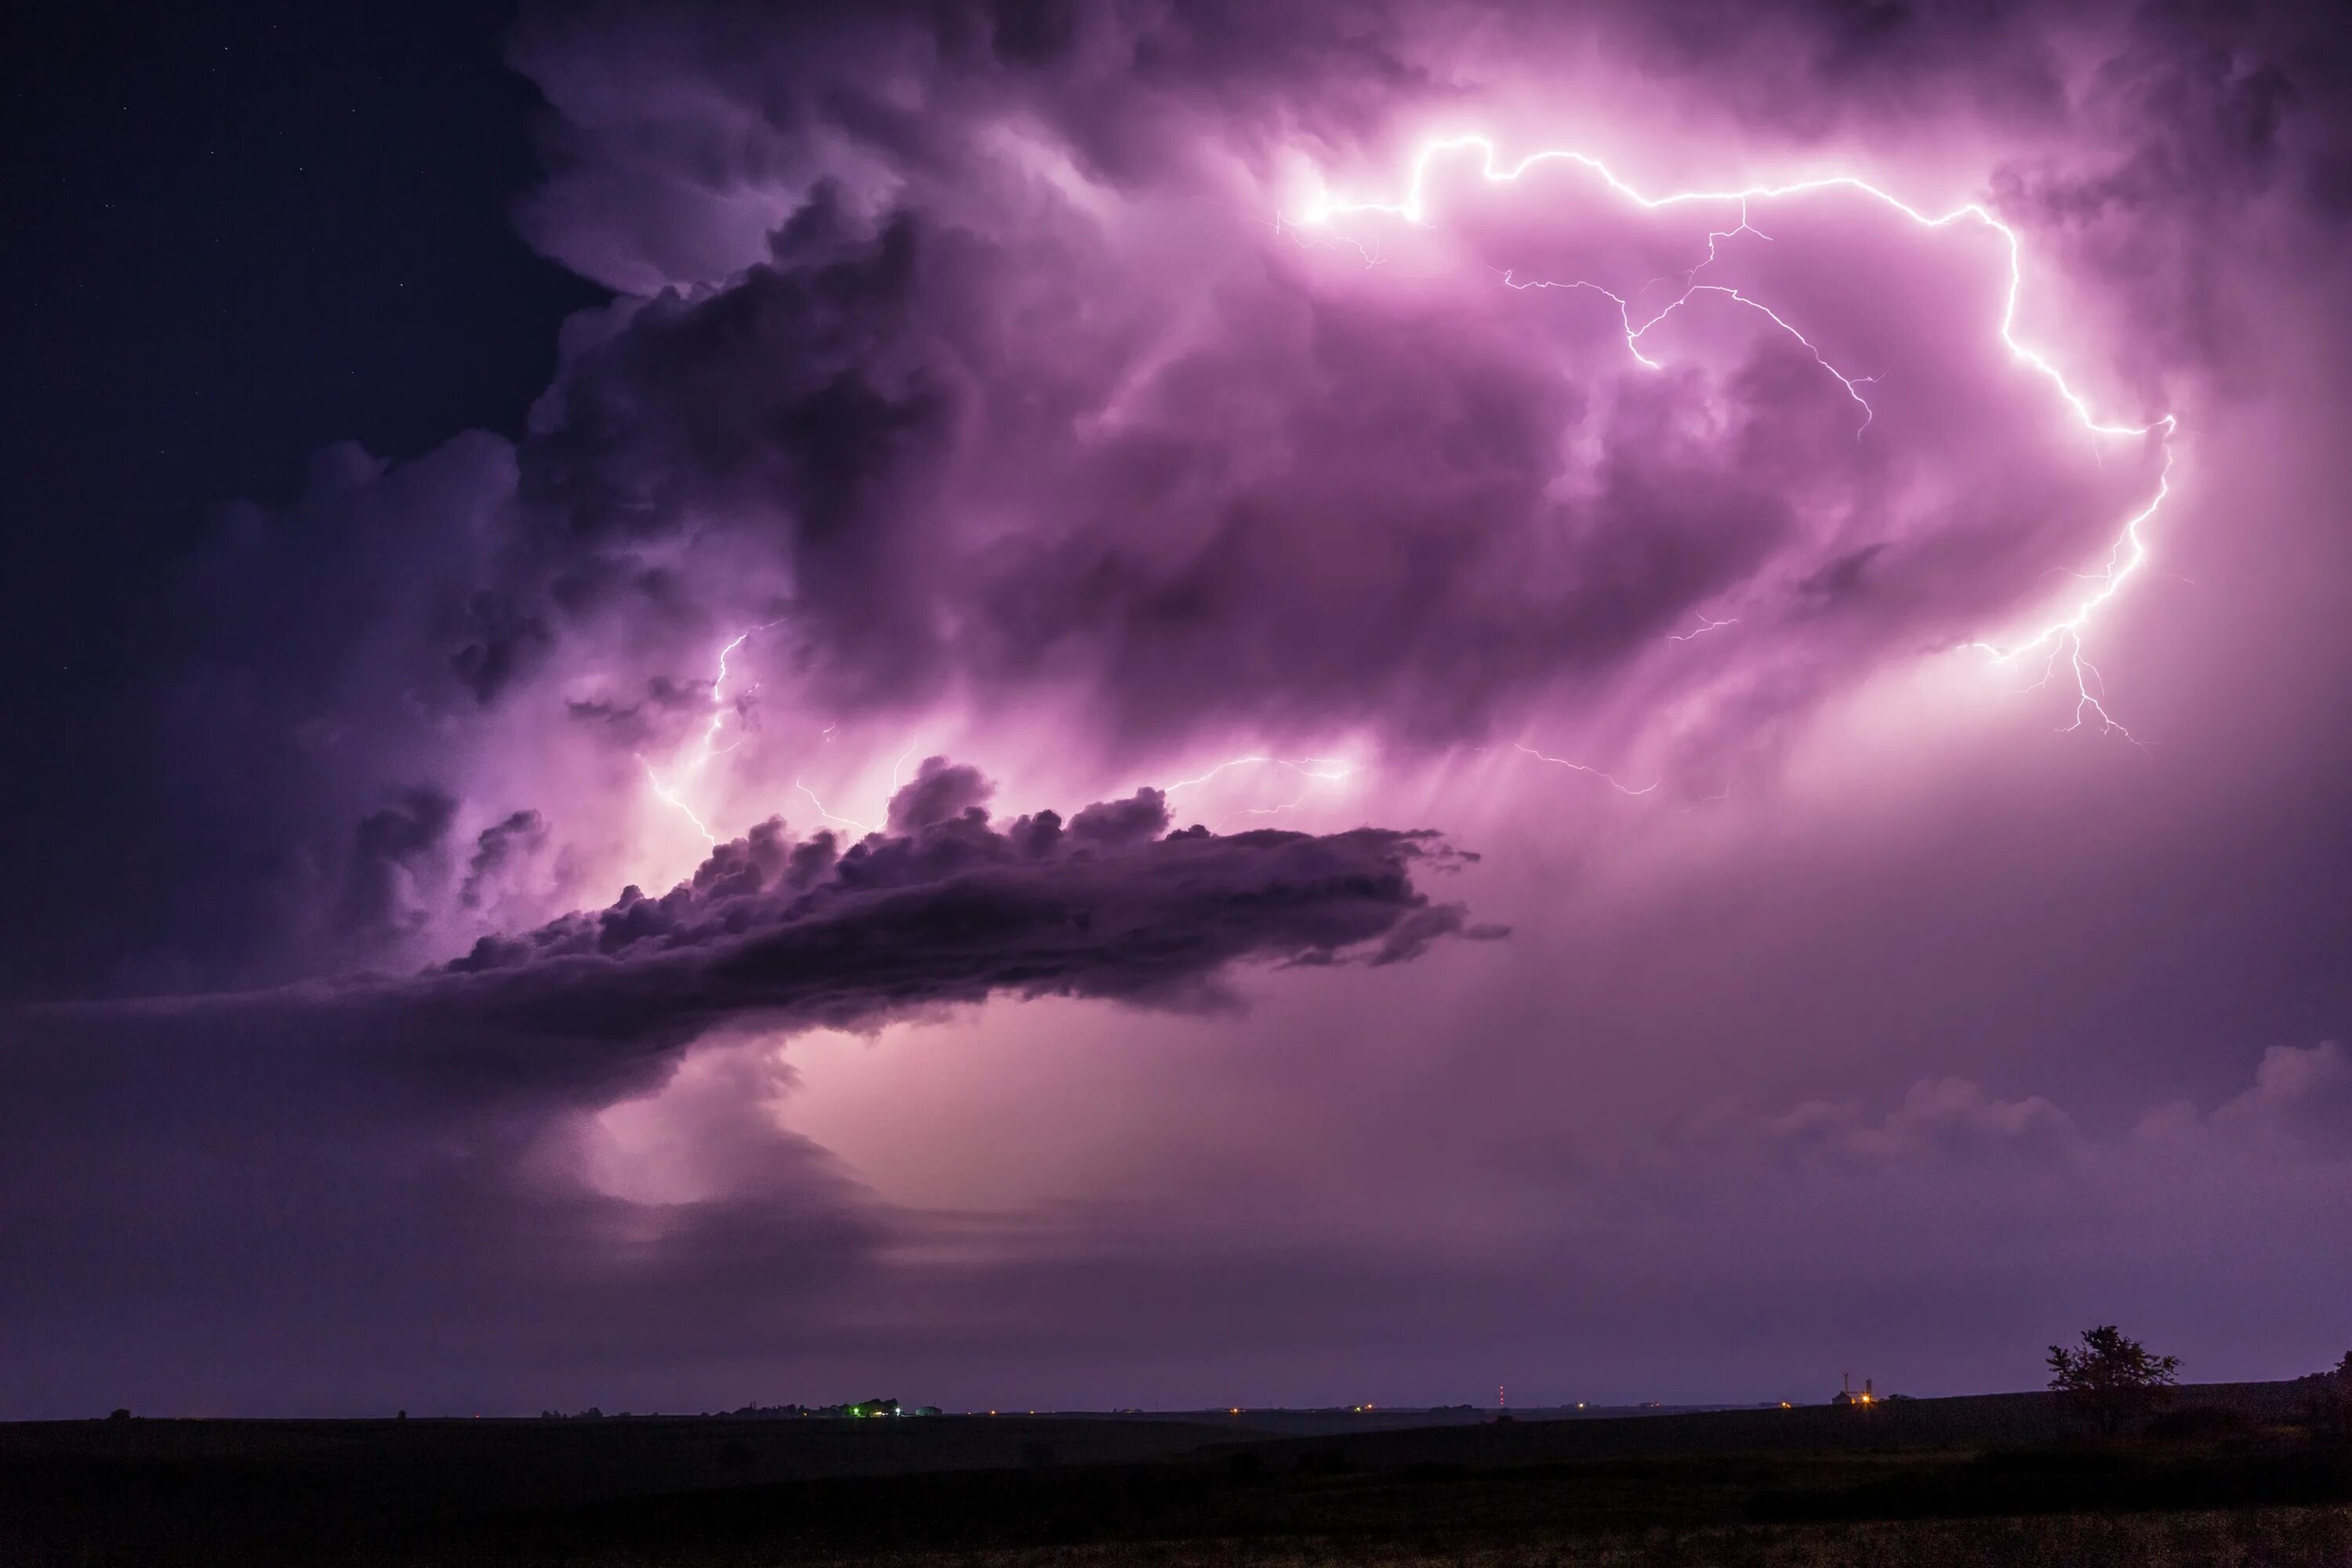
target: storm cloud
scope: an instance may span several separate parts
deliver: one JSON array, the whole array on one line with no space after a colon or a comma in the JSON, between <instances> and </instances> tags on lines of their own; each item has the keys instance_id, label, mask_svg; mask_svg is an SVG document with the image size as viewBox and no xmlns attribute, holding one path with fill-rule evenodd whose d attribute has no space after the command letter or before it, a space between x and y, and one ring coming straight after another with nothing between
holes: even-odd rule
<instances>
[{"instance_id":1,"label":"storm cloud","mask_svg":"<svg viewBox=\"0 0 2352 1568\"><path fill-rule=\"evenodd\" d=\"M992 826L978 771L933 758L892 803L892 829L845 845L831 829L795 841L778 817L715 849L688 880L651 898L632 885L604 909L575 912L521 934L481 937L468 952L416 976L347 978L248 994L45 1008L19 1014L20 1040L5 1068L23 1090L77 1082L85 1093L182 1051L321 1087L340 1100L510 1107L528 1113L550 1104L602 1105L657 1085L688 1044L724 1026L786 1036L812 1028L867 1028L908 1014L1003 995L1098 997L1140 1006L1195 1009L1235 1006L1227 973L1244 962L1404 962L1443 937L1506 935L1420 890L1414 874L1454 870L1467 858L1430 833L1369 829L1321 836L1266 828L1222 837L1199 826L1173 832L1159 791L1084 808L1067 823L1049 810ZM133 1056L100 1076L89 1064L113 1053L112 1040ZM383 831L404 844L417 826L405 816Z\"/></svg>"},{"instance_id":2,"label":"storm cloud","mask_svg":"<svg viewBox=\"0 0 2352 1568\"><path fill-rule=\"evenodd\" d=\"M2032 1376L2039 1345L2165 1287L2200 1373L2300 1371L2324 1308L2262 1346L2198 1249L2308 1301L2341 1300L2341 1250L2309 1244L2344 1194L2345 946L2346 628L2337 259L2352 199L2344 42L2286 6L1339 4L907 2L841 8L708 4L526 6L507 55L539 94L539 174L512 212L527 244L610 295L568 320L527 420L386 455L346 442L214 515L139 646L137 693L31 765L126 755L68 826L89 867L15 893L61 962L0 1020L0 1301L51 1351L0 1391L9 1414L179 1401L194 1409L737 1401L866 1393L759 1379L935 1375L945 1401L1020 1388L1079 1403L1444 1396L1528 1366L1562 1395L1785 1397L1768 1379L1857 1346L1923 1392Z\"/></svg>"},{"instance_id":3,"label":"storm cloud","mask_svg":"<svg viewBox=\"0 0 2352 1568\"><path fill-rule=\"evenodd\" d=\"M2032 7L1855 16L1801 7L1553 16L1536 7L1401 4L1365 7L882 5L850 19L725 5L534 9L511 37L513 62L547 93L546 178L521 206L531 242L621 296L567 327L558 373L517 442L476 433L405 463L329 453L301 493L226 519L186 596L193 656L163 698L205 844L249 868L238 937L192 930L173 961L256 981L363 962L418 963L484 933L463 867L413 865L400 916L355 829L425 788L457 802L460 838L535 812L546 835L498 923L551 914L646 874L646 777L693 773L688 806L737 833L813 788L885 795L874 774L908 742L1057 752L1023 799L1170 782L1234 753L1349 753L1408 768L1522 741L1688 805L1780 758L1821 711L1889 671L1948 658L2026 681L2061 654L2052 703L2097 684L2066 626L2139 563L2126 524L2154 503L2204 403L2251 375L2221 233L2280 244L2318 222L2342 128L2297 78L2333 58L2285 16L2162 21L2090 5L2068 32ZM1643 190L1738 189L1828 166L1857 169L1916 213L1843 187L1650 207L1573 162L1490 185L1473 148L1429 163L1421 210L1301 222L1336 199L1400 202L1430 133L1469 125L1506 164L1546 146L1581 145ZM1593 106L1562 120L1529 97L1547 83ZM2104 730L2107 708L2051 709ZM244 787L257 756L281 786Z\"/></svg>"},{"instance_id":4,"label":"storm cloud","mask_svg":"<svg viewBox=\"0 0 2352 1568\"><path fill-rule=\"evenodd\" d=\"M692 1278L728 1297L731 1336L771 1310L804 1310L866 1267L904 1219L890 1217L818 1148L775 1125L761 1100L790 1085L789 1068L739 1061L680 1071L688 1046L716 1035L778 1041L814 1028L863 1029L1000 995L1100 997L1134 1008L1236 1010L1229 974L1241 963L1399 963L1445 937L1499 938L1415 885L1466 858L1429 833L1172 832L1159 793L991 826L978 772L934 758L893 804L894 830L845 845L830 831L796 840L774 819L717 848L689 879L656 898L630 888L605 909L575 913L409 977L350 977L258 993L22 1009L8 1017L0 1079L13 1311L73 1298L116 1304L84 1320L100 1341L139 1319L138 1300L206 1298L209 1270L235 1258L247 1283L334 1336L364 1335L412 1377L436 1353L482 1371L460 1342L506 1342L530 1316L591 1291L616 1331L641 1338ZM703 1105L690 1136L700 1168L724 1173L720 1193L656 1204L597 1185L597 1117L649 1094ZM308 1336L271 1307L225 1335L237 1343L261 1321ZM334 1284L323 1278L356 1245L367 1261ZM39 1374L0 1398L45 1403ZM225 1373L202 1357L186 1389ZM416 824L404 816L383 836L405 844Z\"/></svg>"}]
</instances>

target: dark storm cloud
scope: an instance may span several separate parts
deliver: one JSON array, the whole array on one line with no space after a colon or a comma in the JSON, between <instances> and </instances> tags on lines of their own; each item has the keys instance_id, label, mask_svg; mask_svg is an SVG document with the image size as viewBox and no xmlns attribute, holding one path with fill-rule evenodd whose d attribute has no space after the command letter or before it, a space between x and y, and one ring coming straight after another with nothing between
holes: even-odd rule
<instances>
[{"instance_id":1,"label":"dark storm cloud","mask_svg":"<svg viewBox=\"0 0 2352 1568\"><path fill-rule=\"evenodd\" d=\"M893 0L851 11L740 5L531 10L515 32L514 61L543 88L557 114L546 130L551 178L521 212L525 234L570 266L623 290L646 294L677 280L715 282L734 273L797 202L772 206L773 189L877 168L934 190L971 179L988 158L973 130L1006 117L1032 117L1066 145L1087 177L1126 189L1183 175L1220 158L1212 136L1242 138L1259 154L1276 133L1339 142L1375 134L1400 106L1450 90L1429 63L1407 58L1417 5L1263 5L1231 0L1121 6Z\"/></svg>"},{"instance_id":2,"label":"dark storm cloud","mask_svg":"<svg viewBox=\"0 0 2352 1568\"><path fill-rule=\"evenodd\" d=\"M182 574L172 616L156 635L169 653L154 704L142 715L177 826L143 817L154 876L192 894L183 918L161 900L142 913L139 955L162 971L139 989L256 983L399 953L415 922L387 916L403 897L458 890L443 852L455 816L399 804L430 799L462 806L467 785L452 761L462 749L455 725L499 684L473 679L516 666L488 647L480 596L509 523L515 456L505 440L474 432L407 463L387 464L347 445L320 452L295 494L274 506L246 502L224 509Z\"/></svg>"},{"instance_id":3,"label":"dark storm cloud","mask_svg":"<svg viewBox=\"0 0 2352 1568\"><path fill-rule=\"evenodd\" d=\"M692 879L655 899L630 888L609 908L572 915L515 938L488 938L431 979L399 983L362 1003L386 1006L397 1031L429 1040L441 1022L475 1021L501 1043L454 1069L491 1079L551 1058L544 1041L577 1040L588 1062L605 1055L625 1064L730 1020L782 1029L865 1026L908 1009L977 1001L990 994L1096 996L1164 1007L1217 1004L1223 973L1249 959L1323 962L1370 943L1374 963L1414 956L1437 936L1499 934L1467 925L1462 906L1433 903L1412 884L1416 869L1445 867L1458 856L1428 834L1368 829L1322 837L1267 830L1222 837L1195 827L1157 837L1168 816L1157 791L1079 813L1065 832L1052 812L990 826L978 773L935 758L891 804L891 830L837 849L831 832L794 846L773 821L715 852Z\"/></svg>"},{"instance_id":4,"label":"dark storm cloud","mask_svg":"<svg viewBox=\"0 0 2352 1568\"><path fill-rule=\"evenodd\" d=\"M368 816L358 824L344 912L345 922L355 930L408 925L422 915L415 887L419 877L431 871L446 841L456 810L456 802L436 789L427 787L407 790L400 801Z\"/></svg>"},{"instance_id":5,"label":"dark storm cloud","mask_svg":"<svg viewBox=\"0 0 2352 1568\"><path fill-rule=\"evenodd\" d=\"M714 525L767 534L769 560L793 567L796 634L843 679L845 699L901 693L937 677L936 635L921 614L940 551L920 524L940 504L946 458L975 396L958 307L998 258L966 236L932 234L903 216L869 237L848 232L832 196L823 193L776 236L776 258L708 300L656 300L612 339L587 353L550 395L550 427L523 448L521 496L537 521L548 576L603 580L621 575L614 560L632 545Z\"/></svg>"},{"instance_id":6,"label":"dark storm cloud","mask_svg":"<svg viewBox=\"0 0 2352 1568\"><path fill-rule=\"evenodd\" d=\"M0 1063L0 1225L14 1260L0 1296L10 1318L73 1310L72 1352L130 1364L149 1301L173 1301L179 1369L131 1375L197 1403L269 1367L285 1400L351 1398L350 1379L308 1380L302 1362L327 1346L355 1347L409 1387L526 1386L537 1367L594 1364L618 1345L671 1338L757 1352L785 1321L820 1331L903 1221L881 1211L817 1147L778 1129L759 1107L791 1074L719 1055L678 1073L688 1044L726 1026L788 1035L821 1026L857 1028L993 994L1089 996L1159 1009L1232 1005L1224 977L1248 962L1391 963L1445 936L1496 937L1414 886L1462 858L1427 832L1171 834L1159 793L991 826L980 774L934 757L892 805L893 829L845 847L829 832L796 842L773 820L716 849L689 880L656 898L630 888L609 908L573 914L415 976L360 978L255 994L26 1010L8 1016ZM688 1199L616 1195L596 1185L597 1113L665 1085L692 1121L685 1159L710 1185ZM13 1410L68 1407L73 1380L22 1365L0 1380L0 1404ZM371 841L394 858L446 820L423 798L370 819ZM540 826L523 812L480 836L469 886L530 843Z\"/></svg>"},{"instance_id":7,"label":"dark storm cloud","mask_svg":"<svg viewBox=\"0 0 2352 1568\"><path fill-rule=\"evenodd\" d=\"M525 807L479 833L460 894L461 902L470 909L480 906L504 876L545 847L550 829L538 811Z\"/></svg>"},{"instance_id":8,"label":"dark storm cloud","mask_svg":"<svg viewBox=\"0 0 2352 1568\"><path fill-rule=\"evenodd\" d=\"M982 805L993 790L976 768L950 763L945 757L925 758L913 782L895 794L888 806L887 822L895 832L905 833L943 823ZM1129 803L1090 805L1079 814L1079 822L1124 812L1140 816L1143 826L1142 837L1153 837L1166 828L1169 820L1162 795L1157 791L1144 791Z\"/></svg>"},{"instance_id":9,"label":"dark storm cloud","mask_svg":"<svg viewBox=\"0 0 2352 1568\"><path fill-rule=\"evenodd\" d=\"M153 1053L160 1039L220 1070L227 1058L264 1062L342 1102L381 1092L387 1102L600 1103L656 1083L686 1045L723 1025L775 1030L869 1027L908 1012L1004 994L1101 997L1151 1007L1227 1005L1224 975L1247 961L1328 963L1359 954L1381 964L1415 956L1443 935L1499 936L1417 889L1415 872L1448 868L1462 858L1430 833L1367 829L1326 836L1265 830L1220 837L1196 826L1172 833L1158 791L1084 809L1065 827L1051 811L992 827L981 804L989 787L976 772L934 757L891 804L891 830L843 847L830 831L795 843L776 819L715 850L690 879L655 898L630 887L608 908L573 913L518 936L482 938L469 953L418 976L349 980L256 994L46 1011L25 1017L31 1037L4 1069L26 1088L87 1051ZM497 862L538 826L524 813L484 835L476 855ZM432 827L416 816L388 809L370 827L397 850Z\"/></svg>"}]
</instances>

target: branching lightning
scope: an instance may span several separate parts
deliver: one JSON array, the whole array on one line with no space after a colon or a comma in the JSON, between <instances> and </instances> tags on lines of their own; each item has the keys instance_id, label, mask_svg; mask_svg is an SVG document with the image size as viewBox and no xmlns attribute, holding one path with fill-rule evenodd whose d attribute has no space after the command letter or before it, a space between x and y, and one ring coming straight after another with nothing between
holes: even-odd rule
<instances>
[{"instance_id":1,"label":"branching lightning","mask_svg":"<svg viewBox=\"0 0 2352 1568\"><path fill-rule=\"evenodd\" d=\"M2169 494L2174 451L2169 439L2177 422L2168 415L2138 434L2161 427L2165 435L2165 458L2155 494L2145 508L2128 519L2112 548L2104 573L2082 574L2097 586L2066 616L2007 648L1980 639L1969 645L2004 665L2024 654L2047 649L2051 668L2063 652L2076 679L2077 706L2068 731L2095 721L2104 732L2120 733L2137 743L2127 729L2111 716L2102 702L2104 679L2082 656L2082 632L2094 614L2116 595L2125 581L2143 567L2149 554L2141 528L2152 519ZM2093 425L2100 434L2113 434L2113 430Z\"/></svg>"},{"instance_id":2,"label":"branching lightning","mask_svg":"<svg viewBox=\"0 0 2352 1568\"><path fill-rule=\"evenodd\" d=\"M2004 665L2036 653L2044 655L2044 682L2063 665L2074 677L2077 700L2070 730L2091 725L2132 738L2105 706L2104 679L2084 654L2083 635L2092 620L2150 558L2144 531L2170 495L2177 419L2169 413L2140 426L2101 419L2048 354L2017 337L2016 323L2023 281L2023 245L2019 233L1976 202L1932 215L1856 176L1839 175L1727 190L1693 190L1652 196L1619 176L1601 159L1572 149L1544 149L1506 165L1492 138L1475 134L1437 139L1413 156L1401 198L1351 201L1326 195L1274 225L1304 245L1339 243L1353 247L1370 266L1381 260L1377 244L1333 230L1334 219L1374 215L1427 226L1429 189L1437 163L1451 154L1475 149L1480 177L1490 184L1514 184L1540 164L1569 163L1591 174L1617 196L1646 211L1717 203L1737 211L1736 224L1706 229L1705 256L1679 275L1680 291L1655 311L1641 316L1631 297L1586 279L1524 279L1504 272L1503 285L1517 290L1589 290L1614 304L1629 354L1645 368L1661 368L1642 348L1646 333L1703 295L1757 313L1808 351L1861 411L1857 437L1867 431L1875 415L1867 392L1880 378L1843 371L1793 321L1738 287L1701 280L1726 242L1745 236L1772 240L1751 223L1749 203L1837 190L1857 193L1927 229L1976 224L1998 235L2006 249L2009 273L1997 334L2011 357L2046 381L2087 435L2102 438L2158 437L2164 457L2153 497L2123 522L2101 571L2075 574L2090 590L2056 617L2006 645L1980 639L1966 645ZM667 779L640 755L654 794L715 846L718 837L684 796L679 786L732 747L719 746L730 706L725 695L730 657L772 621L740 633L719 650L708 723ZM1254 754L1224 760L1202 774L1163 786L1169 794L1205 784L1229 770L1247 766L1278 767L1302 775L1307 788L1295 799L1228 816L1271 816L1300 807L1318 785L1346 778L1361 770L1341 759ZM1636 788L1599 768L1514 742L1514 749L1538 761L1591 775L1628 796L1648 795L1660 783ZM833 812L797 777L793 784L825 820L870 833L875 826ZM1683 643L1738 623L1699 615L1699 626L1665 639ZM894 790L912 747L891 770Z\"/></svg>"},{"instance_id":3,"label":"branching lightning","mask_svg":"<svg viewBox=\"0 0 2352 1568\"><path fill-rule=\"evenodd\" d=\"M880 830L876 826L843 816L829 810L818 796L796 775L793 786L813 803L823 819L858 828L862 834L871 834Z\"/></svg>"},{"instance_id":4,"label":"branching lightning","mask_svg":"<svg viewBox=\"0 0 2352 1568\"><path fill-rule=\"evenodd\" d=\"M1730 286L1686 282L1685 291L1638 326L1633 323L1630 300L1591 281L1518 280L1507 271L1501 279L1507 287L1522 290L1559 289L1590 290L1606 297L1617 305L1628 351L1638 363L1654 371L1664 367L1642 353L1639 344L1642 337L1699 293L1719 296L1759 312L1805 348L1864 412L1856 431L1857 440L1874 417L1874 410L1860 389L1877 381L1876 376L1852 376L1838 369L1800 330L1767 306ZM1688 279L1715 258L1714 242L1717 235L1709 235L1709 258L1684 276Z\"/></svg>"},{"instance_id":5,"label":"branching lightning","mask_svg":"<svg viewBox=\"0 0 2352 1568\"><path fill-rule=\"evenodd\" d=\"M881 831L878 826L842 816L830 810L800 776L795 776L792 786L815 805L822 819L858 829L864 835ZM900 785L900 777L906 763L919 748L919 742L909 745L894 763L890 777L890 788L894 796ZM827 740L831 738L832 726L826 731Z\"/></svg>"},{"instance_id":6,"label":"branching lightning","mask_svg":"<svg viewBox=\"0 0 2352 1568\"><path fill-rule=\"evenodd\" d=\"M657 797L681 814L714 848L719 841L697 813L679 797L673 787L664 782L641 754L638 759L644 767L653 791Z\"/></svg>"},{"instance_id":7,"label":"branching lightning","mask_svg":"<svg viewBox=\"0 0 2352 1568\"><path fill-rule=\"evenodd\" d=\"M698 775L715 756L734 747L717 748L717 739L723 730L730 707L724 696L729 658L754 633L778 624L773 621L745 629L722 647L717 657L717 669L710 687L711 715L691 753L680 766L680 773ZM638 758L656 796L685 817L708 842L715 847L719 839L679 795L676 779L665 781L641 753Z\"/></svg>"},{"instance_id":8,"label":"branching lightning","mask_svg":"<svg viewBox=\"0 0 2352 1568\"><path fill-rule=\"evenodd\" d=\"M1629 351L1643 365L1656 365L1641 353L1640 339L1650 329L1700 291L1719 294L1765 315L1807 348L1864 411L1865 430L1873 411L1862 389L1876 378L1850 375L1832 365L1799 329L1762 303L1727 287L1696 282L1698 273L1717 259L1718 243L1745 232L1769 240L1748 223L1748 203L1839 189L1859 193L1927 229L1977 223L1997 234L2006 247L2009 271L1998 336L2011 357L2046 380L2086 432L2095 437L2159 437L2165 456L2156 491L2146 506L2124 521L2103 572L2085 575L2095 589L2063 615L2007 646L1979 640L1969 645L2004 664L2033 652L2047 652L2053 668L2062 656L2075 677L2078 700L2073 728L2095 722L2105 731L2126 732L2102 703L2097 670L2082 658L2082 633L2091 619L2147 561L2144 529L2169 495L2177 418L2168 413L2141 426L2102 420L2046 353L2020 340L2015 330L2023 277L2023 247L2020 234L1979 204L1968 204L1933 216L1855 176L1843 175L1723 191L1684 191L1653 197L1620 177L1600 159L1572 149L1545 149L1505 166L1491 138L1473 133L1439 139L1425 144L1413 159L1401 200L1342 200L1323 195L1289 222L1311 229L1349 215L1380 215L1426 226L1427 194L1433 163L1445 155L1471 148L1479 152L1479 175L1490 184L1515 184L1538 165L1562 162L1586 169L1622 199L1648 211L1696 204L1736 204L1740 221L1732 229L1709 229L1706 258L1684 275L1684 292L1638 327L1626 298L1586 281L1504 280L1509 287L1581 289L1601 294L1617 303Z\"/></svg>"}]
</instances>

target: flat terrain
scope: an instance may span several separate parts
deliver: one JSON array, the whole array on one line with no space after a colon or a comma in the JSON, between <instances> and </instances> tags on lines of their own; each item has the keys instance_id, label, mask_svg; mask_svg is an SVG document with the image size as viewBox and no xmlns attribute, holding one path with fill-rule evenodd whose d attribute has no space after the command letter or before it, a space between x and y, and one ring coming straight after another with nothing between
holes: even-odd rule
<instances>
[{"instance_id":1,"label":"flat terrain","mask_svg":"<svg viewBox=\"0 0 2352 1568\"><path fill-rule=\"evenodd\" d=\"M1576 1419L1396 1426L1407 1412L1350 1426L1344 1412L1147 1417L988 1416L866 1421L676 1417L322 1422L101 1421L0 1426L0 1563L840 1564L1318 1563L2352 1563L2352 1452L2317 1443L2294 1424L2297 1391L2283 1384L2184 1389L2176 1415L2154 1432L2095 1445L2065 1430L2042 1395Z\"/></svg>"}]
</instances>

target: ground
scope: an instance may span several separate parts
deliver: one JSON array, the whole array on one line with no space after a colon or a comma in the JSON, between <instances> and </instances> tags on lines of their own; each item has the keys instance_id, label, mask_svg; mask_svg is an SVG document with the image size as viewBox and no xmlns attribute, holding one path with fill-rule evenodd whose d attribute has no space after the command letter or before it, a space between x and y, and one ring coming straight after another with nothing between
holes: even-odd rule
<instances>
[{"instance_id":1,"label":"ground","mask_svg":"<svg viewBox=\"0 0 2352 1568\"><path fill-rule=\"evenodd\" d=\"M2068 1431L2042 1395L1907 1402L1863 1411L1823 1407L1498 1423L1451 1412L1419 1428L1409 1413L1252 1413L1190 1418L953 1417L861 1422L687 1417L318 1422L100 1421L0 1426L0 1561L12 1564L242 1563L688 1565L885 1564L1023 1568L1050 1564L2261 1564L2267 1568L2352 1563L2352 1452L2318 1443L2297 1425L2291 1384L2183 1390L2179 1411L2152 1430L2108 1442Z\"/></svg>"}]
</instances>

